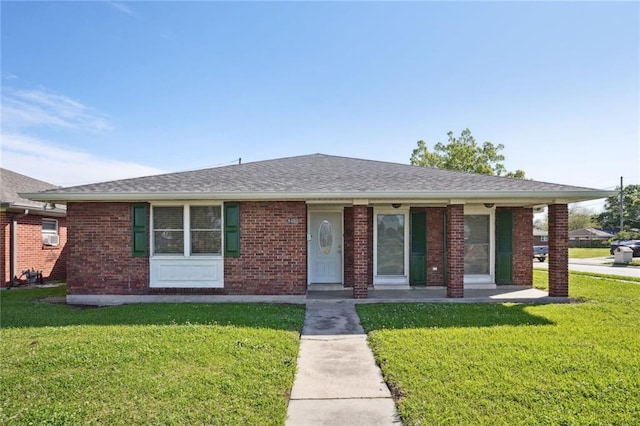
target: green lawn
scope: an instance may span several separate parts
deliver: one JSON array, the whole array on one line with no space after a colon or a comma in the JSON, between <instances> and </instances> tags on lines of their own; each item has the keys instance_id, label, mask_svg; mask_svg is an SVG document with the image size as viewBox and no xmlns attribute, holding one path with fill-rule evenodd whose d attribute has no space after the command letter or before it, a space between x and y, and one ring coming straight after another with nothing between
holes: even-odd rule
<instances>
[{"instance_id":1,"label":"green lawn","mask_svg":"<svg viewBox=\"0 0 640 426\"><path fill-rule=\"evenodd\" d=\"M132 305L93 309L79 309L40 302L38 298L65 294L63 287L55 289L14 289L0 293L1 348L0 355L0 424L284 424L289 394L294 378L300 333L304 318L304 306L209 304L162 304Z\"/></svg>"},{"instance_id":2,"label":"green lawn","mask_svg":"<svg viewBox=\"0 0 640 426\"><path fill-rule=\"evenodd\" d=\"M358 305L357 310L363 324L368 331L370 344L388 382L397 396L399 412L405 425L430 425L453 424L486 425L542 424L555 425L632 425L640 422L640 285L602 278L570 274L570 295L582 303L547 305L500 304L496 305L464 304L422 304ZM546 286L546 272L534 271L536 286Z\"/></svg>"},{"instance_id":3,"label":"green lawn","mask_svg":"<svg viewBox=\"0 0 640 426\"><path fill-rule=\"evenodd\" d=\"M609 257L611 256L609 248L569 248L569 258L579 259L601 257ZM640 259L636 258L633 258L629 265L634 266L640 266ZM612 263L613 259L609 262Z\"/></svg>"},{"instance_id":4,"label":"green lawn","mask_svg":"<svg viewBox=\"0 0 640 426\"><path fill-rule=\"evenodd\" d=\"M569 248L569 258L589 258L602 257L606 257L610 256L610 249L607 247L603 248Z\"/></svg>"}]
</instances>

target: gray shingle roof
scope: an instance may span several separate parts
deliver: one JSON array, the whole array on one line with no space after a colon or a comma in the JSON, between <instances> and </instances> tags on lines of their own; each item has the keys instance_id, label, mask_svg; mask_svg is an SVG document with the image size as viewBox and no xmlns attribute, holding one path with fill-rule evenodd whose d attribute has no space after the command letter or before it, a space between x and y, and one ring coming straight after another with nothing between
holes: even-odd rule
<instances>
[{"instance_id":1,"label":"gray shingle roof","mask_svg":"<svg viewBox=\"0 0 640 426\"><path fill-rule=\"evenodd\" d=\"M44 203L27 199L20 196L19 193L24 193L49 190L59 188L58 186L36 179L2 168L0 168L0 205L5 208L18 207L24 207L38 209L44 208Z\"/></svg>"},{"instance_id":2,"label":"gray shingle roof","mask_svg":"<svg viewBox=\"0 0 640 426\"><path fill-rule=\"evenodd\" d=\"M354 197L371 198L397 194L412 194L423 197L430 195L497 192L514 193L585 193L586 199L601 198L608 195L595 196L593 189L549 183L460 172L378 161L314 154L244 164L121 180L50 190L40 196L45 199L47 195L53 199L62 199L65 195L72 199L81 199L73 195L83 195L82 199L89 199L92 194L113 199L120 195L129 195L128 200L137 193L145 196L179 194L183 200L187 196L218 195L231 198L235 195L262 194L271 198L280 194L290 198L294 195L307 196L349 194Z\"/></svg>"},{"instance_id":3,"label":"gray shingle roof","mask_svg":"<svg viewBox=\"0 0 640 426\"><path fill-rule=\"evenodd\" d=\"M573 237L578 238L578 237L597 238L601 238L605 239L613 237L613 235L605 231L599 229L591 228L584 228L576 230L569 231L569 237Z\"/></svg>"}]
</instances>

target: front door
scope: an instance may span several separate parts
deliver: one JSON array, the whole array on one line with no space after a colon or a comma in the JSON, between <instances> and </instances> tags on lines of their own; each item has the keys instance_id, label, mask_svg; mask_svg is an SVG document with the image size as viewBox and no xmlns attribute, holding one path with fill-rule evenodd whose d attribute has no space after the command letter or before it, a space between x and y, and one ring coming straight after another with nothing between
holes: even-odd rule
<instances>
[{"instance_id":1,"label":"front door","mask_svg":"<svg viewBox=\"0 0 640 426\"><path fill-rule=\"evenodd\" d=\"M310 215L308 235L309 253L309 284L342 284L342 242L343 238L342 229L342 212L311 212Z\"/></svg>"}]
</instances>

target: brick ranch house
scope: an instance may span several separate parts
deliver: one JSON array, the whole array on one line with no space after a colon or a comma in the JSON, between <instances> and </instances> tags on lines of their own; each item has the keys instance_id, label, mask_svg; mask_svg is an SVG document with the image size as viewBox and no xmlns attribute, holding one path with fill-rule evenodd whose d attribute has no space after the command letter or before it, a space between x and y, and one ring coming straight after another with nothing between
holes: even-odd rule
<instances>
[{"instance_id":1,"label":"brick ranch house","mask_svg":"<svg viewBox=\"0 0 640 426\"><path fill-rule=\"evenodd\" d=\"M367 298L369 289L404 288L411 286L446 286L448 297L461 298L466 288L493 288L500 284L532 285L533 208L547 205L549 209L549 296L568 296L567 203L609 197L613 192L555 184L465 173L400 164L316 154L200 170L85 185L22 195L38 201L66 202L69 223L67 300L71 303L106 304L169 300L194 300L203 295L234 296L241 295L266 296L305 295L309 289L350 287L354 298Z\"/></svg>"},{"instance_id":2,"label":"brick ranch house","mask_svg":"<svg viewBox=\"0 0 640 426\"><path fill-rule=\"evenodd\" d=\"M18 193L40 191L57 188L56 186L0 167L0 238L1 244L0 275L0 286L5 287L10 286L17 278L23 282L28 281L27 276L21 273L26 270L42 271L43 280L62 280L66 278L66 253L65 248L67 232L65 205L53 205L49 203L34 201L21 197Z\"/></svg>"}]
</instances>

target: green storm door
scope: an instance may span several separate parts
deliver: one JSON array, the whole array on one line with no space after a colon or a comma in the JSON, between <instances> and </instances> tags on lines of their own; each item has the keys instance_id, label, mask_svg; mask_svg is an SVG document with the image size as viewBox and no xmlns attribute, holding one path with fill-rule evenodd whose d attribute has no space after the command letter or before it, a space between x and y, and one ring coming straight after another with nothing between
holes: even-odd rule
<instances>
[{"instance_id":1,"label":"green storm door","mask_svg":"<svg viewBox=\"0 0 640 426\"><path fill-rule=\"evenodd\" d=\"M426 212L411 212L410 218L410 285L426 285Z\"/></svg>"},{"instance_id":2,"label":"green storm door","mask_svg":"<svg viewBox=\"0 0 640 426\"><path fill-rule=\"evenodd\" d=\"M508 284L512 283L512 268L513 246L513 223L512 212L509 210L497 210L496 216L496 284Z\"/></svg>"}]
</instances>

